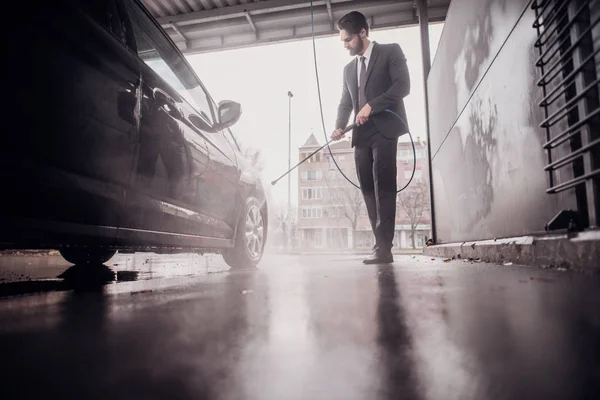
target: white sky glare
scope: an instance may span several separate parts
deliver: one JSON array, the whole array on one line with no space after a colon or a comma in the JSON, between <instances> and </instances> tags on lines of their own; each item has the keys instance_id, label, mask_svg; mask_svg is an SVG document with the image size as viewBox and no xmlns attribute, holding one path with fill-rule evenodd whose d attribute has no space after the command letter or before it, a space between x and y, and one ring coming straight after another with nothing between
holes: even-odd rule
<instances>
[{"instance_id":1,"label":"white sky glare","mask_svg":"<svg viewBox=\"0 0 600 400\"><path fill-rule=\"evenodd\" d=\"M291 150L292 166L298 162L298 148L305 143L312 131L321 143L326 143L321 122L312 48L312 40L299 41L193 55L186 57L215 100L233 100L242 104L243 113L241 119L232 129L241 146L260 149L264 165L263 180L266 190L272 190L272 195L277 202L287 202L287 178L283 179L274 187L269 183L287 170L288 164L288 91L293 92ZM370 39L382 43L399 43L407 57L411 81L411 93L405 100L409 124L413 137L426 138L421 52L419 30L416 26L369 32ZM339 35L316 39L317 59L326 132L328 137L334 127L338 104L341 96L343 67L353 59L344 48ZM430 37L432 61L437 48L443 24L431 24ZM295 170L291 176L292 204L297 204L297 174Z\"/></svg>"}]
</instances>

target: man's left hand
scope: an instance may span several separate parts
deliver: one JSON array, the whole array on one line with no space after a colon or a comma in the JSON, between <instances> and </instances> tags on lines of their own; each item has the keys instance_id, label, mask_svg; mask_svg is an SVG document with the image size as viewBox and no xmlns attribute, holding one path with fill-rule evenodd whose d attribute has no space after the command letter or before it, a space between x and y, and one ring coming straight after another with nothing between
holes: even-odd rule
<instances>
[{"instance_id":1,"label":"man's left hand","mask_svg":"<svg viewBox=\"0 0 600 400\"><path fill-rule=\"evenodd\" d=\"M372 110L371 106L367 103L360 111L357 115L355 121L356 125L360 126L361 125L365 124L368 120Z\"/></svg>"}]
</instances>

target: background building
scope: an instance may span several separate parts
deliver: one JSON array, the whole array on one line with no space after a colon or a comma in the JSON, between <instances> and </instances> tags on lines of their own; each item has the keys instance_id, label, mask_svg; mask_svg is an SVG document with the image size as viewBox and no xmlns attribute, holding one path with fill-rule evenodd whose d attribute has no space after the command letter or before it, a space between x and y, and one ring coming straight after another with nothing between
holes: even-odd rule
<instances>
[{"instance_id":1,"label":"background building","mask_svg":"<svg viewBox=\"0 0 600 400\"><path fill-rule=\"evenodd\" d=\"M370 249L374 245L374 240L361 192L346 180L338 170L326 147L299 167L297 243L298 247L307 249L344 248ZM408 188L397 196L396 231L394 242L395 248L404 248L423 247L427 238L431 236L431 224L429 208L426 143L415 137L415 145L417 161L414 177ZM330 148L336 162L342 171L349 179L358 184L354 162L354 151L347 139L333 144ZM399 142L398 147L397 163L398 169L398 188L403 187L411 177L413 169L413 152L411 144ZM299 150L299 160L304 159L321 145L312 133L307 141Z\"/></svg>"}]
</instances>

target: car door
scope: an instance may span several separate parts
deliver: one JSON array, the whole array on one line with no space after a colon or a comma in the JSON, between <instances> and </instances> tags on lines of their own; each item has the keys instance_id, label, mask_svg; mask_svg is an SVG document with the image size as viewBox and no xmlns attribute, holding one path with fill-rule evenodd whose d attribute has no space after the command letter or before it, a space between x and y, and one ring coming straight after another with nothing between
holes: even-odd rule
<instances>
[{"instance_id":1,"label":"car door","mask_svg":"<svg viewBox=\"0 0 600 400\"><path fill-rule=\"evenodd\" d=\"M70 64L64 71L70 71L70 76L64 76L64 82L56 82L62 78L60 71L53 74L55 80L51 84L69 92L62 95L63 103L57 112L69 116L60 120L71 122L71 128L57 135L71 135L63 140L54 141L55 146L61 146L56 151L46 148L44 153L55 158L53 162L79 174L107 183L127 187L130 181L137 137L137 123L134 114L139 86L139 65L127 48L130 36L121 16L116 2L112 0L88 0L79 2L80 9L74 12L82 13L81 18L74 19L73 23L81 26L61 26L67 36L61 49L57 49L49 58Z\"/></svg>"},{"instance_id":2,"label":"car door","mask_svg":"<svg viewBox=\"0 0 600 400\"><path fill-rule=\"evenodd\" d=\"M11 119L27 125L28 129L18 130L10 142L4 142L3 160L15 159L12 168L30 172L27 191L39 188L40 192L22 197L33 203L20 205L27 213L34 212L43 218L88 224L118 226L122 212L122 194L128 185L135 152L136 123L132 111L135 106L139 72L137 60L126 48L127 34L115 4L112 0L72 2L71 6L44 4L32 11L30 22L21 24L26 28L35 23L42 25L37 31L45 34L32 36L24 50L12 53L5 87L18 113L11 115ZM119 98L128 100L120 110ZM20 38L20 27L12 34Z\"/></svg>"},{"instance_id":3,"label":"car door","mask_svg":"<svg viewBox=\"0 0 600 400\"><path fill-rule=\"evenodd\" d=\"M139 151L136 173L136 189L142 194L147 194L160 201L159 203L139 199L145 210L141 223L145 228L163 231L226 238L233 237L233 229L219 214L214 212L214 193L222 183L214 179L214 163L218 158L209 135L213 130L213 112L207 95L196 76L175 46L144 9L136 2L131 1L126 3L133 27L142 73L142 104Z\"/></svg>"},{"instance_id":4,"label":"car door","mask_svg":"<svg viewBox=\"0 0 600 400\"><path fill-rule=\"evenodd\" d=\"M240 196L239 197L241 171L239 169L237 157L233 144L227 136L226 130L214 130L207 133L207 141L209 144L210 159L209 168L207 174L207 180L212 183L213 189L211 192L206 194L206 202L211 209L211 213L234 227L237 221L238 215ZM213 109L217 108L213 101Z\"/></svg>"}]
</instances>

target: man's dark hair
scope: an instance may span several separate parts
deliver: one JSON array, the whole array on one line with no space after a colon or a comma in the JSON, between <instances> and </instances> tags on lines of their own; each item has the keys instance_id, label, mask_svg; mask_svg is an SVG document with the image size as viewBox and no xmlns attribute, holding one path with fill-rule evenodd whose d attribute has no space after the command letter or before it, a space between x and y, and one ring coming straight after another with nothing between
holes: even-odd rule
<instances>
[{"instance_id":1,"label":"man's dark hair","mask_svg":"<svg viewBox=\"0 0 600 400\"><path fill-rule=\"evenodd\" d=\"M364 27L367 37L369 34L369 27L367 19L363 14L357 11L352 11L341 18L338 23L338 30L345 30L351 34L359 34Z\"/></svg>"}]
</instances>

